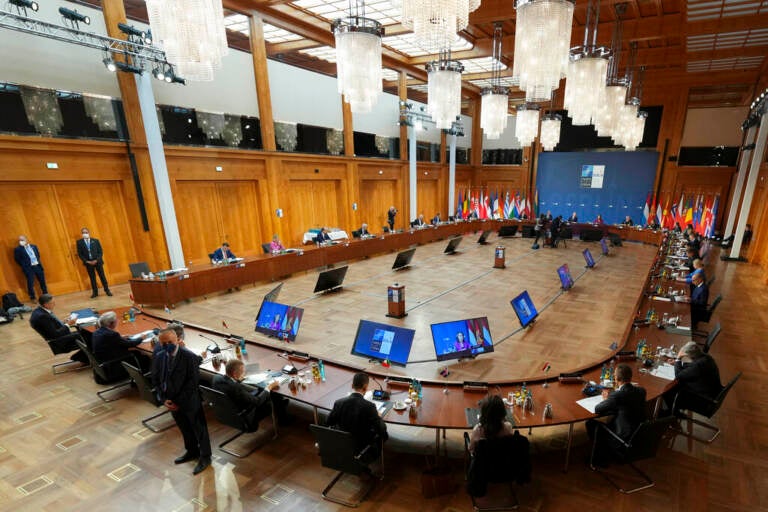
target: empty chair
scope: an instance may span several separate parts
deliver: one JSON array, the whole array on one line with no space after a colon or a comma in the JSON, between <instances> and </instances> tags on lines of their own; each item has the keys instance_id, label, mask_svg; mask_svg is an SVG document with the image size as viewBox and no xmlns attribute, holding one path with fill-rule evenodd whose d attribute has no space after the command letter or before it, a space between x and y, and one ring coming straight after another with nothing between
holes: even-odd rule
<instances>
[{"instance_id":1,"label":"empty chair","mask_svg":"<svg viewBox=\"0 0 768 512\"><path fill-rule=\"evenodd\" d=\"M204 404L212 409L217 420L221 423L230 427L237 429L238 433L221 443L218 448L224 452L239 458L243 458L248 456L262 444L257 442L250 450L245 453L240 453L228 450L225 446L246 433L252 433L258 431L258 424L253 425L248 422L246 411L242 411L237 408L232 400L224 393L206 386L200 385L200 389ZM272 439L276 438L278 433L277 424L274 407L272 407L271 412L273 427L273 434Z\"/></svg>"},{"instance_id":2,"label":"empty chair","mask_svg":"<svg viewBox=\"0 0 768 512\"><path fill-rule=\"evenodd\" d=\"M599 423L595 433L590 460L590 468L600 474L622 493L629 494L655 486L654 481L645 473L638 468L634 463L640 460L655 457L663 435L675 421L675 417L667 417L659 419L645 421L640 424L627 442L617 435L603 423ZM610 436L614 438L610 444L613 448L612 456L615 462L628 465L644 482L638 486L628 489L618 484L616 480L595 465L594 459L599 436Z\"/></svg>"},{"instance_id":3,"label":"empty chair","mask_svg":"<svg viewBox=\"0 0 768 512\"><path fill-rule=\"evenodd\" d=\"M125 358L102 362L98 362L93 353L80 338L76 343L80 350L86 354L90 362L93 372L94 380L100 384L111 384L106 368L112 365L119 365ZM129 386L132 381L128 379L106 389L96 392L97 396L105 402L113 401L117 399L109 399L102 396L105 394L123 387ZM134 357L129 356L136 366L139 366Z\"/></svg>"},{"instance_id":4,"label":"empty chair","mask_svg":"<svg viewBox=\"0 0 768 512\"><path fill-rule=\"evenodd\" d=\"M706 286L710 289L711 289L711 285L715 282L716 278L717 277L713 276L707 281L706 282Z\"/></svg>"},{"instance_id":5,"label":"empty chair","mask_svg":"<svg viewBox=\"0 0 768 512\"><path fill-rule=\"evenodd\" d=\"M470 437L468 433L464 432L465 452L469 459L467 474L467 490L470 495L475 511L506 510L518 508L518 501L513 486L515 482L521 484L530 481L531 465L528 439L516 431L513 435L502 436L490 439L481 439L476 443L473 455L469 453ZM482 498L487 495L488 484L503 484L508 487L510 495L505 502L497 503L480 504L478 498Z\"/></svg>"},{"instance_id":6,"label":"empty chair","mask_svg":"<svg viewBox=\"0 0 768 512\"><path fill-rule=\"evenodd\" d=\"M121 363L134 383L136 384L140 397L156 407L162 406L155 393L151 381L149 377L150 373L143 374L140 369L126 361L122 361ZM141 423L148 429L156 433L161 432L173 426L174 422L170 422L165 426L161 428L149 423L153 420L170 413L170 409L165 409L159 413L141 420Z\"/></svg>"},{"instance_id":7,"label":"empty chair","mask_svg":"<svg viewBox=\"0 0 768 512\"><path fill-rule=\"evenodd\" d=\"M711 443L717 438L720 433L720 428L708 422L693 418L694 413L705 417L711 419L721 406L730 391L743 373L738 372L721 391L714 399L688 391L689 395L693 395L696 399L695 404L688 407L687 414L681 421L687 422L687 431L682 429L677 430L678 433L699 441L707 443ZM715 433L709 438L705 438L697 436L693 434L693 425L698 425ZM674 404L672 410L677 410Z\"/></svg>"},{"instance_id":8,"label":"empty chair","mask_svg":"<svg viewBox=\"0 0 768 512\"><path fill-rule=\"evenodd\" d=\"M710 305L709 305L704 309L700 309L695 312L696 320L696 324L703 323L709 323L715 310L719 304L722 300L722 294L718 294L715 298ZM709 334L705 331L697 331L699 330L693 332L693 335L696 336L703 337ZM692 308L692 316L694 316L694 311Z\"/></svg>"},{"instance_id":9,"label":"empty chair","mask_svg":"<svg viewBox=\"0 0 768 512\"><path fill-rule=\"evenodd\" d=\"M269 243L262 243L261 246L263 250L264 254L270 254L271 252L271 244Z\"/></svg>"},{"instance_id":10,"label":"empty chair","mask_svg":"<svg viewBox=\"0 0 768 512\"><path fill-rule=\"evenodd\" d=\"M145 262L138 262L134 263L130 263L129 266L132 278L141 278L142 274L149 275L150 271L148 264Z\"/></svg>"},{"instance_id":11,"label":"empty chair","mask_svg":"<svg viewBox=\"0 0 768 512\"><path fill-rule=\"evenodd\" d=\"M719 322L718 322L713 329L709 332L703 345L702 349L704 353L709 353L711 347L720 333L721 331L721 326Z\"/></svg>"},{"instance_id":12,"label":"empty chair","mask_svg":"<svg viewBox=\"0 0 768 512\"><path fill-rule=\"evenodd\" d=\"M345 474L358 476L362 474L370 474L370 468L360 460L369 460L368 452L384 445L375 440L358 453L354 450L355 442L350 433L324 426L313 424L309 426L318 446L322 466L339 471L335 478L328 484L322 492L322 497L327 500L347 506L356 507L364 500L375 484L375 479L372 478L358 490L358 498L354 501L330 496L330 491ZM379 455L383 459L383 446Z\"/></svg>"}]
</instances>

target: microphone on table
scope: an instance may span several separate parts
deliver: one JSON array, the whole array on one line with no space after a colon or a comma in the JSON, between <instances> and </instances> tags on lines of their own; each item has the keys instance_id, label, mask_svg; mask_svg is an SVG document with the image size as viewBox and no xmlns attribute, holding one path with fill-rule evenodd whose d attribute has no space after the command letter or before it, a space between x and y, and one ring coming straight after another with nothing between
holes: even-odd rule
<instances>
[{"instance_id":1,"label":"microphone on table","mask_svg":"<svg viewBox=\"0 0 768 512\"><path fill-rule=\"evenodd\" d=\"M371 379L378 385L379 389L379 393L373 392L374 398L378 398L382 400L388 400L390 397L390 393L384 390L382 385L380 381L375 377L373 375L369 375L370 379Z\"/></svg>"},{"instance_id":2,"label":"microphone on table","mask_svg":"<svg viewBox=\"0 0 768 512\"><path fill-rule=\"evenodd\" d=\"M202 334L198 334L199 336L212 342L213 342L213 346L209 345L206 349L207 351L213 353L211 354L216 354L221 353L221 350L218 344L215 339L209 337Z\"/></svg>"}]
</instances>

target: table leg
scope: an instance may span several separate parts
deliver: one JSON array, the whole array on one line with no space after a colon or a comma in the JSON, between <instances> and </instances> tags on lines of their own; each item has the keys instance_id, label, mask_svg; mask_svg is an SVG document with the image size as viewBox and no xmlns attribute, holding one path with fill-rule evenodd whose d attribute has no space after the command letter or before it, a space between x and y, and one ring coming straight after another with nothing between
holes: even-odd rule
<instances>
[{"instance_id":1,"label":"table leg","mask_svg":"<svg viewBox=\"0 0 768 512\"><path fill-rule=\"evenodd\" d=\"M654 419L658 418L658 415L661 407L662 401L662 395L660 395L656 398L652 418Z\"/></svg>"},{"instance_id":2,"label":"table leg","mask_svg":"<svg viewBox=\"0 0 768 512\"><path fill-rule=\"evenodd\" d=\"M436 460L436 462L439 457L440 453L440 427L436 428L436 438L435 442L436 448L435 454Z\"/></svg>"},{"instance_id":3,"label":"table leg","mask_svg":"<svg viewBox=\"0 0 768 512\"><path fill-rule=\"evenodd\" d=\"M313 408L314 420L315 424L319 425L318 409L317 406L314 406Z\"/></svg>"},{"instance_id":4,"label":"table leg","mask_svg":"<svg viewBox=\"0 0 768 512\"><path fill-rule=\"evenodd\" d=\"M569 431L568 431L566 451L565 461L563 469L563 472L566 473L568 472L569 463L572 441L574 424L572 422L569 426Z\"/></svg>"}]
</instances>

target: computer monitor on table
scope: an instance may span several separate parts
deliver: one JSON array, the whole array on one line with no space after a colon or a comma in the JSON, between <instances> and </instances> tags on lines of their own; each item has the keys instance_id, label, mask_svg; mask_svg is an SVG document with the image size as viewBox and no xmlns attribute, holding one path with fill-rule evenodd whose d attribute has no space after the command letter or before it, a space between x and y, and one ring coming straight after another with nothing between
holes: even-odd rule
<instances>
[{"instance_id":1,"label":"computer monitor on table","mask_svg":"<svg viewBox=\"0 0 768 512\"><path fill-rule=\"evenodd\" d=\"M571 275L569 268L567 264L564 264L558 268L557 272L561 282L561 286L563 290L568 290L573 287L574 281Z\"/></svg>"},{"instance_id":2,"label":"computer monitor on table","mask_svg":"<svg viewBox=\"0 0 768 512\"><path fill-rule=\"evenodd\" d=\"M595 264L593 257L589 249L584 249L583 252L583 256L585 260L587 269L588 268L592 268L596 265Z\"/></svg>"},{"instance_id":3,"label":"computer monitor on table","mask_svg":"<svg viewBox=\"0 0 768 512\"><path fill-rule=\"evenodd\" d=\"M606 256L609 255L609 251L608 242L606 238L601 238L600 242L602 251L602 254Z\"/></svg>"},{"instance_id":4,"label":"computer monitor on table","mask_svg":"<svg viewBox=\"0 0 768 512\"><path fill-rule=\"evenodd\" d=\"M534 304L527 291L525 290L510 302L519 320L522 327L525 328L535 321L538 315L538 312Z\"/></svg>"},{"instance_id":5,"label":"computer monitor on table","mask_svg":"<svg viewBox=\"0 0 768 512\"><path fill-rule=\"evenodd\" d=\"M331 291L341 288L348 268L348 266L341 267L321 272L318 277L313 293L319 293Z\"/></svg>"},{"instance_id":6,"label":"computer monitor on table","mask_svg":"<svg viewBox=\"0 0 768 512\"><path fill-rule=\"evenodd\" d=\"M405 250L398 253L392 267L392 270L399 270L405 268L409 266L414 255L416 250L415 246L414 248L409 249Z\"/></svg>"},{"instance_id":7,"label":"computer monitor on table","mask_svg":"<svg viewBox=\"0 0 768 512\"><path fill-rule=\"evenodd\" d=\"M132 278L140 278L143 274L147 276L150 272L149 265L145 262L139 262L135 263L129 263L129 269L131 273Z\"/></svg>"},{"instance_id":8,"label":"computer monitor on table","mask_svg":"<svg viewBox=\"0 0 768 512\"><path fill-rule=\"evenodd\" d=\"M431 330L437 361L474 357L480 354L493 352L493 345L487 317L479 317L477 318L467 319L431 324Z\"/></svg>"},{"instance_id":9,"label":"computer monitor on table","mask_svg":"<svg viewBox=\"0 0 768 512\"><path fill-rule=\"evenodd\" d=\"M351 354L382 362L386 361L393 365L406 366L409 356L414 336L415 330L364 320L360 320L352 349Z\"/></svg>"},{"instance_id":10,"label":"computer monitor on table","mask_svg":"<svg viewBox=\"0 0 768 512\"><path fill-rule=\"evenodd\" d=\"M445 254L453 254L455 253L457 248L461 242L463 238L462 236L457 236L449 240L449 242L444 251Z\"/></svg>"},{"instance_id":11,"label":"computer monitor on table","mask_svg":"<svg viewBox=\"0 0 768 512\"><path fill-rule=\"evenodd\" d=\"M477 241L478 244L483 245L487 244L487 240L488 236L492 233L492 230L483 230L482 234L481 235Z\"/></svg>"},{"instance_id":12,"label":"computer monitor on table","mask_svg":"<svg viewBox=\"0 0 768 512\"><path fill-rule=\"evenodd\" d=\"M289 341L294 341L298 332L303 314L303 309L283 304L267 301L263 301L256 319L255 327L255 331L270 336Z\"/></svg>"},{"instance_id":13,"label":"computer monitor on table","mask_svg":"<svg viewBox=\"0 0 768 512\"><path fill-rule=\"evenodd\" d=\"M280 292L283 285L283 283L279 283L276 287L271 290L264 296L263 300L265 301L272 302L276 302L278 298Z\"/></svg>"}]
</instances>

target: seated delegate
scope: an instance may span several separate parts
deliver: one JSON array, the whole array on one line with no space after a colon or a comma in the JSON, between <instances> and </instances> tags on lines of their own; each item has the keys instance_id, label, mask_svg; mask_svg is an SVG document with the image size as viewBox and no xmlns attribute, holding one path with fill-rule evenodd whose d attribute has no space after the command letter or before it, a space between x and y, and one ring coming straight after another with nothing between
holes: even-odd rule
<instances>
[{"instance_id":1,"label":"seated delegate","mask_svg":"<svg viewBox=\"0 0 768 512\"><path fill-rule=\"evenodd\" d=\"M624 220L622 223L622 225L629 226L633 226L634 224L633 220L632 220L631 216L627 215L626 215Z\"/></svg>"},{"instance_id":2,"label":"seated delegate","mask_svg":"<svg viewBox=\"0 0 768 512\"><path fill-rule=\"evenodd\" d=\"M230 250L229 242L223 242L221 246L212 253L211 258L214 261L221 261L228 260L236 258L235 254Z\"/></svg>"},{"instance_id":3,"label":"seated delegate","mask_svg":"<svg viewBox=\"0 0 768 512\"><path fill-rule=\"evenodd\" d=\"M322 244L329 243L332 241L329 234L328 233L327 228L323 227L322 227L319 233L315 236L314 241L319 244Z\"/></svg>"},{"instance_id":4,"label":"seated delegate","mask_svg":"<svg viewBox=\"0 0 768 512\"><path fill-rule=\"evenodd\" d=\"M277 381L273 381L265 388L250 388L242 383L246 376L245 365L241 359L230 359L226 365L226 375L214 375L212 383L213 388L226 394L245 418L247 425L255 431L258 427L259 421L271 415L270 402L274 405L276 416L283 418L287 399L269 393L279 387Z\"/></svg>"},{"instance_id":5,"label":"seated delegate","mask_svg":"<svg viewBox=\"0 0 768 512\"><path fill-rule=\"evenodd\" d=\"M108 311L100 316L98 322L99 328L92 334L92 349L94 356L99 363L104 363L110 361L126 360L129 364L138 365L143 372L150 371L150 359L131 349L142 343L141 339L132 340L122 336L115 330L118 323L118 317L114 311ZM120 363L118 362L103 367L108 377L108 382L114 382L129 378L128 374Z\"/></svg>"},{"instance_id":6,"label":"seated delegate","mask_svg":"<svg viewBox=\"0 0 768 512\"><path fill-rule=\"evenodd\" d=\"M680 349L675 362L675 377L677 384L674 388L664 394L664 401L670 411L674 405L674 414L680 410L697 409L706 404L706 399L714 399L722 389L718 367L713 358L708 354L704 353L699 345L692 341L687 343Z\"/></svg>"},{"instance_id":7,"label":"seated delegate","mask_svg":"<svg viewBox=\"0 0 768 512\"><path fill-rule=\"evenodd\" d=\"M282 244L277 234L274 234L271 242L270 243L270 252L274 254L279 253L285 251L285 247Z\"/></svg>"},{"instance_id":8,"label":"seated delegate","mask_svg":"<svg viewBox=\"0 0 768 512\"><path fill-rule=\"evenodd\" d=\"M420 228L421 228L426 226L426 222L424 220L424 215L420 214L417 219L411 222L411 227Z\"/></svg>"},{"instance_id":9,"label":"seated delegate","mask_svg":"<svg viewBox=\"0 0 768 512\"><path fill-rule=\"evenodd\" d=\"M480 401L480 415L479 420L471 432L470 438L469 451L473 453L478 442L482 439L492 439L500 437L513 435L514 431L514 427L510 422L506 420L507 410L502 398L497 395L490 395Z\"/></svg>"},{"instance_id":10,"label":"seated delegate","mask_svg":"<svg viewBox=\"0 0 768 512\"><path fill-rule=\"evenodd\" d=\"M71 360L85 363L89 362L87 355L77 348L75 340L79 338L79 334L70 330L70 327L75 324L77 318L71 317L65 322L61 321L54 313L55 301L52 295L48 294L42 294L39 299L39 307L34 310L30 317L30 326L47 341L57 340L58 348L63 349L62 352L77 351L69 357Z\"/></svg>"},{"instance_id":11,"label":"seated delegate","mask_svg":"<svg viewBox=\"0 0 768 512\"><path fill-rule=\"evenodd\" d=\"M352 232L353 236L353 238L360 238L364 237L373 236L368 229L368 227L367 223L362 223L361 228Z\"/></svg>"}]
</instances>

